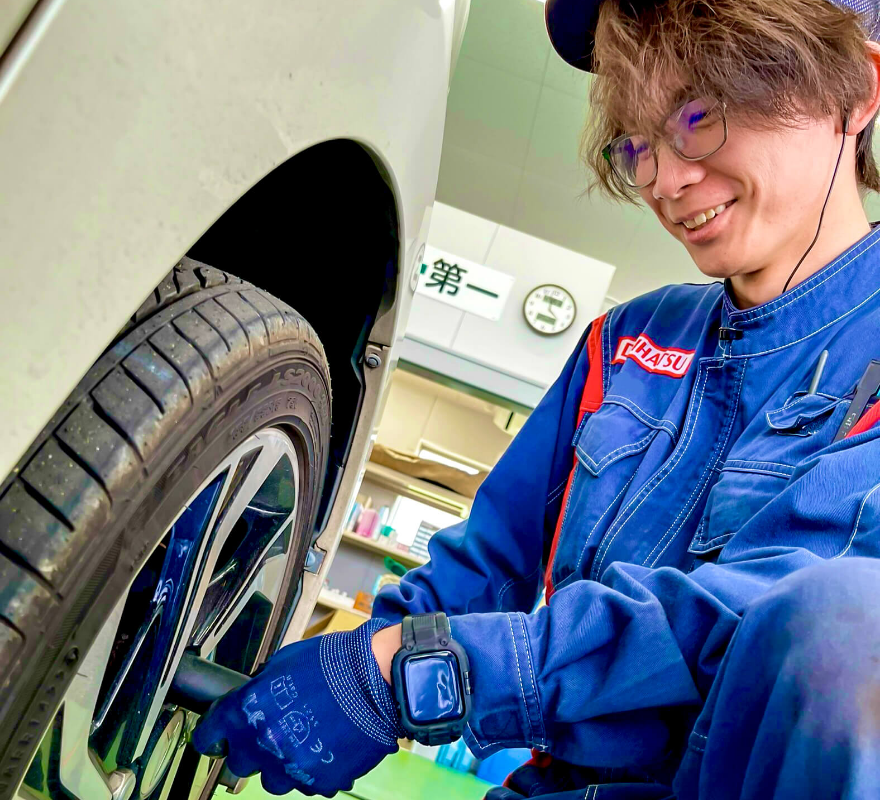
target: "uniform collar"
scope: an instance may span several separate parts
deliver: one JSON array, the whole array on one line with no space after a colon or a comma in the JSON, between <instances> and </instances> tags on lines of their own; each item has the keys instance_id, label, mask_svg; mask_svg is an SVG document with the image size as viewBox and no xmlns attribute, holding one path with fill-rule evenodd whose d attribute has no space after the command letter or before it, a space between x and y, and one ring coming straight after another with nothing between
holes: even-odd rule
<instances>
[{"instance_id":1,"label":"uniform collar","mask_svg":"<svg viewBox=\"0 0 880 800\"><path fill-rule=\"evenodd\" d=\"M725 284L722 311L722 327L735 329L739 338L721 343L728 356L754 356L766 354L797 343L837 323L880 294L880 235L880 226L875 226L868 234L823 268L788 292L762 305L745 310L738 310L732 302L729 285Z\"/></svg>"}]
</instances>

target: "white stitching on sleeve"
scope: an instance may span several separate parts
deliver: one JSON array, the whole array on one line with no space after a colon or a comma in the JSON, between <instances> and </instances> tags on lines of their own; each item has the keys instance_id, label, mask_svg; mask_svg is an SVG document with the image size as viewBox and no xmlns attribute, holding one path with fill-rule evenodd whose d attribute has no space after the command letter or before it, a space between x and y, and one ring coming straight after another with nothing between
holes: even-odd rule
<instances>
[{"instance_id":1,"label":"white stitching on sleeve","mask_svg":"<svg viewBox=\"0 0 880 800\"><path fill-rule=\"evenodd\" d=\"M511 618L512 614L507 614L507 620L509 625L513 647L513 651L521 693L523 699L524 707L529 726L529 740L532 738L533 726L529 711L520 669L515 636Z\"/></svg>"},{"instance_id":2,"label":"white stitching on sleeve","mask_svg":"<svg viewBox=\"0 0 880 800\"><path fill-rule=\"evenodd\" d=\"M500 589L497 597L498 611L503 610L503 606L504 596L515 584L528 582L541 573L542 569L540 566L531 573L524 577L518 577L510 578Z\"/></svg>"},{"instance_id":3,"label":"white stitching on sleeve","mask_svg":"<svg viewBox=\"0 0 880 800\"><path fill-rule=\"evenodd\" d=\"M519 614L519 620L522 631L524 646L528 662L529 676L539 715L540 729L540 743L545 745L546 741L545 729L540 700L530 650L530 642L526 633L522 614Z\"/></svg>"},{"instance_id":4,"label":"white stitching on sleeve","mask_svg":"<svg viewBox=\"0 0 880 800\"><path fill-rule=\"evenodd\" d=\"M859 509L850 537L846 546L839 554L833 557L834 559L843 557L850 549L857 534L858 528L863 511L869 499L880 487L880 483L878 483L866 494L861 503Z\"/></svg>"},{"instance_id":5,"label":"white stitching on sleeve","mask_svg":"<svg viewBox=\"0 0 880 800\"><path fill-rule=\"evenodd\" d=\"M566 477L558 486L554 488L548 496L545 505L549 505L557 498L562 494L567 483L568 478Z\"/></svg>"}]
</instances>

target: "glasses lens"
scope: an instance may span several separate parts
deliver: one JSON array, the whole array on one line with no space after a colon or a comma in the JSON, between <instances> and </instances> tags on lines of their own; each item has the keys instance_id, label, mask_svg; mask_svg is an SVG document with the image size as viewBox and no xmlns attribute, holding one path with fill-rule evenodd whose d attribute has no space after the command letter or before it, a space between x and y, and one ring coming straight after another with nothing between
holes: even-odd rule
<instances>
[{"instance_id":1,"label":"glasses lens","mask_svg":"<svg viewBox=\"0 0 880 800\"><path fill-rule=\"evenodd\" d=\"M653 181L656 173L656 164L653 151L646 137L636 135L623 138L616 141L609 147L609 156L613 167L622 180L630 186L636 188L647 185Z\"/></svg>"},{"instance_id":2,"label":"glasses lens","mask_svg":"<svg viewBox=\"0 0 880 800\"><path fill-rule=\"evenodd\" d=\"M724 142L725 134L725 127L720 106L713 102L700 99L686 103L668 122L671 143L682 156L692 159L704 157L718 150Z\"/></svg>"}]
</instances>

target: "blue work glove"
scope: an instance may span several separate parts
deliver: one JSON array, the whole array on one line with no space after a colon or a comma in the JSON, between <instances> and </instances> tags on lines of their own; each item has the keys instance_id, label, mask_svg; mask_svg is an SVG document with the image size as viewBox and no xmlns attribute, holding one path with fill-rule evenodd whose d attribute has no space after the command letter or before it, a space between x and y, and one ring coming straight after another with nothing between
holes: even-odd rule
<instances>
[{"instance_id":1,"label":"blue work glove","mask_svg":"<svg viewBox=\"0 0 880 800\"><path fill-rule=\"evenodd\" d=\"M272 794L283 795L294 789L308 795L320 794L329 796L352 787L354 780L368 772L386 756L398 750L397 739L405 736L393 696L372 653L372 635L391 623L376 618L351 631L328 634L288 645L272 656L258 675L214 704L194 730L192 743L199 752L216 755L219 747L227 753L227 767L241 778L260 772L263 787Z\"/></svg>"}]
</instances>

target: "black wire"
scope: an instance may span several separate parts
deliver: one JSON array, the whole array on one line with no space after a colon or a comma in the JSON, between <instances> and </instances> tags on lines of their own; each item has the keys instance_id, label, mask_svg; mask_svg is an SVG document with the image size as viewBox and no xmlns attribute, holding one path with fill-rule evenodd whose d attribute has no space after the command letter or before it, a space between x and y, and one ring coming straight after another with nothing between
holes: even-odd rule
<instances>
[{"instance_id":1,"label":"black wire","mask_svg":"<svg viewBox=\"0 0 880 800\"><path fill-rule=\"evenodd\" d=\"M848 116L844 118L843 127L843 133L841 146L827 195L821 211L816 233L811 243L788 278L783 289L783 294L787 291L792 280L806 257L812 249L818 238L825 211L834 183L844 147L848 128Z\"/></svg>"}]
</instances>

